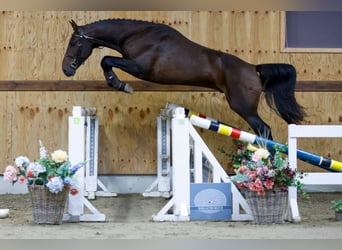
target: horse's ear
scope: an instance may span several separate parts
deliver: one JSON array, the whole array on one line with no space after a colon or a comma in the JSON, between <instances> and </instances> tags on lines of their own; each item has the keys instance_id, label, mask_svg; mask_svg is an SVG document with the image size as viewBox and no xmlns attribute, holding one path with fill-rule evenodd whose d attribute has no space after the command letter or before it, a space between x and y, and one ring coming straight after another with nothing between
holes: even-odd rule
<instances>
[{"instance_id":1,"label":"horse's ear","mask_svg":"<svg viewBox=\"0 0 342 250\"><path fill-rule=\"evenodd\" d=\"M72 27L75 32L75 33L79 33L79 31L78 26L74 20L70 20L69 23L70 23Z\"/></svg>"}]
</instances>

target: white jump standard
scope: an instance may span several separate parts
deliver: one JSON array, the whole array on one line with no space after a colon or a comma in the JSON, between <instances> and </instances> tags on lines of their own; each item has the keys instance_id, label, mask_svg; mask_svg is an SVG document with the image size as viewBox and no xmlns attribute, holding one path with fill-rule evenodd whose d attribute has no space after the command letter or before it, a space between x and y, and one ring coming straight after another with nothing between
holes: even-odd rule
<instances>
[{"instance_id":1,"label":"white jump standard","mask_svg":"<svg viewBox=\"0 0 342 250\"><path fill-rule=\"evenodd\" d=\"M171 124L170 119L171 118L161 115L157 119L157 153L158 157L157 164L157 177L155 181L143 192L143 196L148 197L162 197L169 198L171 195L171 167L170 163L171 159L170 154L170 128Z\"/></svg>"},{"instance_id":2,"label":"white jump standard","mask_svg":"<svg viewBox=\"0 0 342 250\"><path fill-rule=\"evenodd\" d=\"M231 219L240 221L249 220L254 220L250 209L247 203L233 183L232 184L229 177L189 121L185 116L183 107L172 110L173 116L171 120L172 142L172 197L169 201L157 214L152 217L154 221L190 221L190 190L191 182L196 183L203 183L203 157L205 157L210 165L209 169L212 176L208 182L217 183L231 183L232 212ZM191 147L193 151L193 164L190 163Z\"/></svg>"},{"instance_id":3,"label":"white jump standard","mask_svg":"<svg viewBox=\"0 0 342 250\"><path fill-rule=\"evenodd\" d=\"M85 197L87 194L89 198L95 198L95 195L98 195L97 187L99 184L104 188L103 184L98 180L97 173L98 134L98 120L96 116L96 108L83 108L79 106L73 107L72 116L69 117L69 133L68 137L69 151L69 158L71 163L74 164L81 162L86 162L85 167L78 170L75 175L75 184L79 192L77 195L73 195L69 194L68 205L68 213L63 216L64 221L80 222L81 221L105 221L105 215L99 212ZM91 214L85 214L84 207L87 207ZM116 196L116 194L112 194L111 196Z\"/></svg>"}]
</instances>

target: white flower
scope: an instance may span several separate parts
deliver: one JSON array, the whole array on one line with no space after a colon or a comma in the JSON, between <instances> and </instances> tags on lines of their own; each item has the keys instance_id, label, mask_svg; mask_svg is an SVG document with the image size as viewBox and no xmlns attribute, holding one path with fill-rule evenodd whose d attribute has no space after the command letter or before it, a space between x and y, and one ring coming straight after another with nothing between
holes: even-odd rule
<instances>
[{"instance_id":1,"label":"white flower","mask_svg":"<svg viewBox=\"0 0 342 250\"><path fill-rule=\"evenodd\" d=\"M270 171L269 169L267 176L270 177L274 177L276 175L276 171L272 169Z\"/></svg>"},{"instance_id":2,"label":"white flower","mask_svg":"<svg viewBox=\"0 0 342 250\"><path fill-rule=\"evenodd\" d=\"M62 191L62 190L64 186L64 184L62 178L60 176L56 176L56 177L51 178L47 184L46 185L49 189L50 192L54 193L58 193L58 192Z\"/></svg>"},{"instance_id":3,"label":"white flower","mask_svg":"<svg viewBox=\"0 0 342 250\"><path fill-rule=\"evenodd\" d=\"M20 156L15 159L15 163L17 167L25 167L30 164L30 163L29 159L25 156Z\"/></svg>"},{"instance_id":4,"label":"white flower","mask_svg":"<svg viewBox=\"0 0 342 250\"><path fill-rule=\"evenodd\" d=\"M31 170L34 176L37 177L38 177L39 174L42 173L46 172L46 167L37 163L33 162L32 164L31 162L27 168L27 173L30 169Z\"/></svg>"},{"instance_id":5,"label":"white flower","mask_svg":"<svg viewBox=\"0 0 342 250\"><path fill-rule=\"evenodd\" d=\"M39 147L40 155L40 159L46 158L47 156L47 151L44 146L42 142L39 140L40 149Z\"/></svg>"},{"instance_id":6,"label":"white flower","mask_svg":"<svg viewBox=\"0 0 342 250\"><path fill-rule=\"evenodd\" d=\"M258 148L260 149L256 150L254 154L255 154L261 158L262 159L267 159L269 157L270 153L268 152L269 151L263 148Z\"/></svg>"},{"instance_id":7,"label":"white flower","mask_svg":"<svg viewBox=\"0 0 342 250\"><path fill-rule=\"evenodd\" d=\"M67 161L68 157L67 153L65 151L61 150L57 150L55 151L51 154L51 156L52 160L58 163L61 163Z\"/></svg>"}]
</instances>

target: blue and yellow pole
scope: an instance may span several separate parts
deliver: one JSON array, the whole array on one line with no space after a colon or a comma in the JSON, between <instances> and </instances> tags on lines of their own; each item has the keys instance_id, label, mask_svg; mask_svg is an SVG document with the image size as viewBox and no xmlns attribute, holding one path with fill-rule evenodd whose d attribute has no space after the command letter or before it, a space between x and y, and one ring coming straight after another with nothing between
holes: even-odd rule
<instances>
[{"instance_id":1,"label":"blue and yellow pole","mask_svg":"<svg viewBox=\"0 0 342 250\"><path fill-rule=\"evenodd\" d=\"M184 109L186 115L190 120L193 125L216 132L223 135L238 139L242 141L247 142L254 144L259 144L266 145L267 148L271 149L275 147L283 148L285 154L288 154L288 147L284 144L261 137L238 129L214 119L190 110ZM331 172L342 172L342 162L326 158L322 156L297 149L297 158L303 161L327 170Z\"/></svg>"}]
</instances>

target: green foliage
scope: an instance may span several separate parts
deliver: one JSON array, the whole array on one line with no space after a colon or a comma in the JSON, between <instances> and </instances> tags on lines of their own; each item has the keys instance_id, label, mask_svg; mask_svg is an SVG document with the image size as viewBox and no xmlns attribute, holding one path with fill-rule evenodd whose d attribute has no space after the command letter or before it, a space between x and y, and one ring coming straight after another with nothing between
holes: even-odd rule
<instances>
[{"instance_id":1,"label":"green foliage","mask_svg":"<svg viewBox=\"0 0 342 250\"><path fill-rule=\"evenodd\" d=\"M342 212L342 199L340 199L332 201L331 209L335 210L337 212Z\"/></svg>"}]
</instances>

